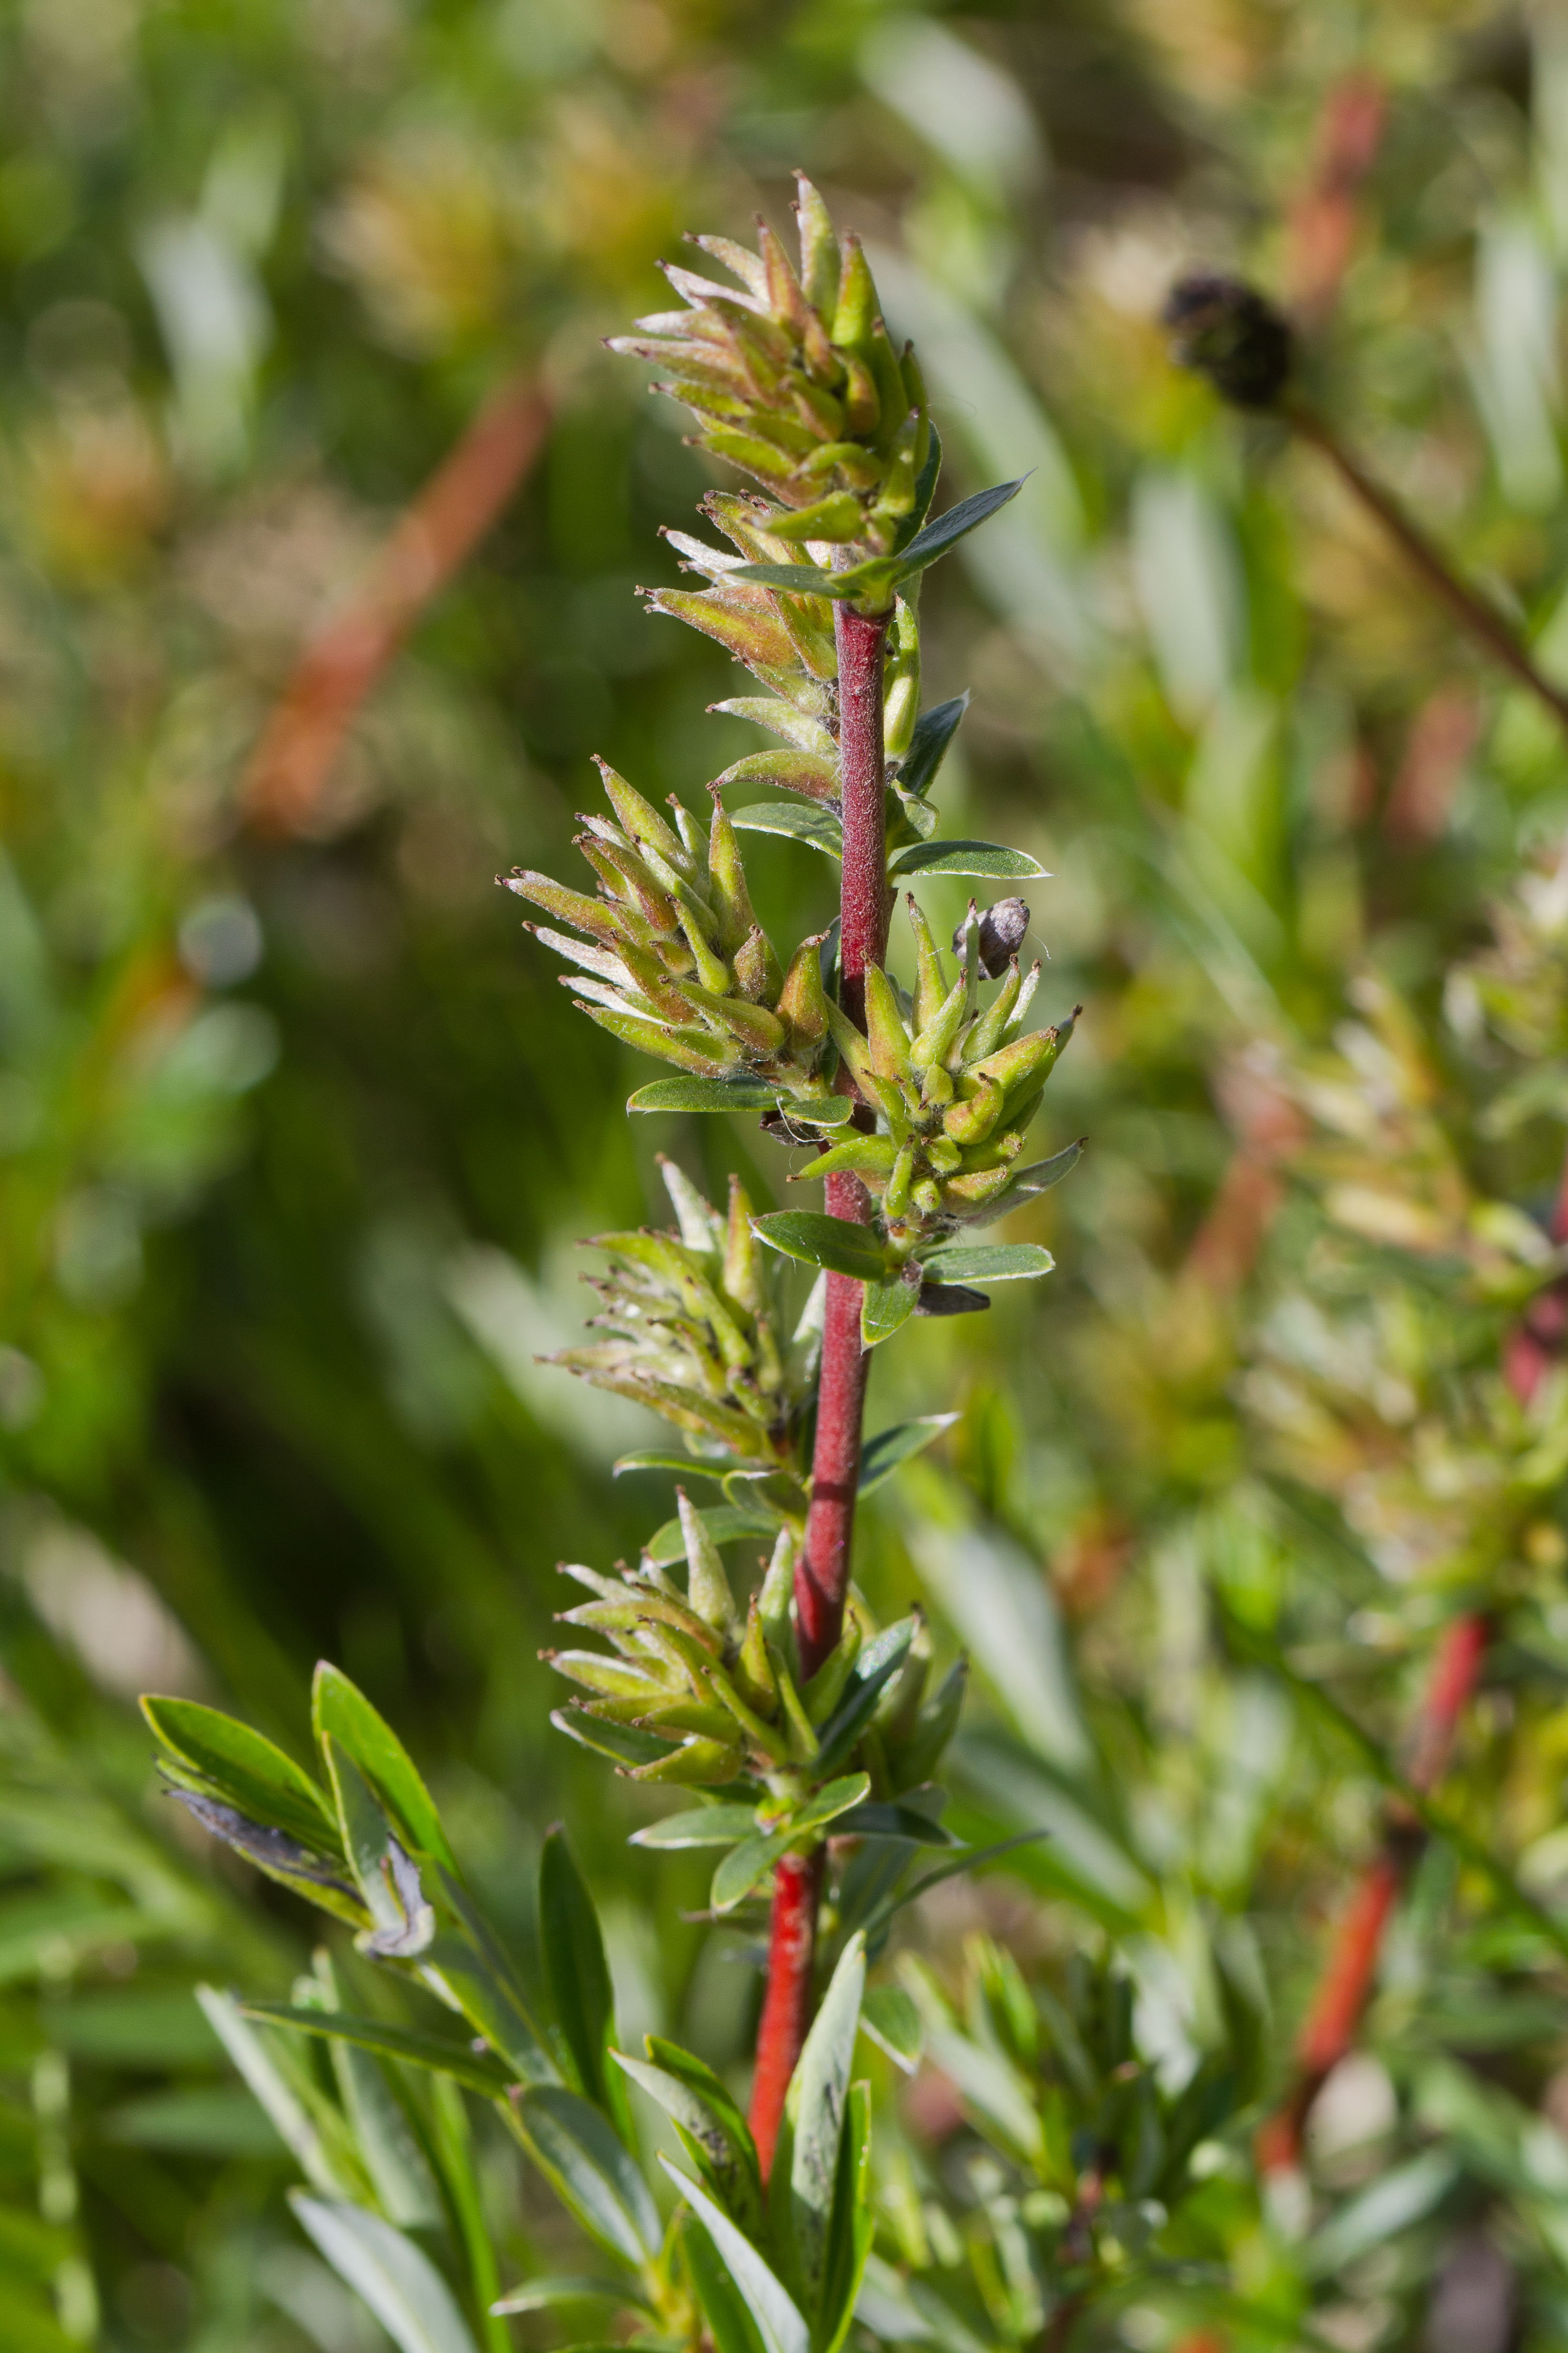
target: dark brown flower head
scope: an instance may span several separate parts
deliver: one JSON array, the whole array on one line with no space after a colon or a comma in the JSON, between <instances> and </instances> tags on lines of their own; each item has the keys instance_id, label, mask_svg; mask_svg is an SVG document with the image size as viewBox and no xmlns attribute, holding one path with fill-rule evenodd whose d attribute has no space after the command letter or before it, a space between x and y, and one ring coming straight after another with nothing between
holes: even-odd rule
<instances>
[{"instance_id":1,"label":"dark brown flower head","mask_svg":"<svg viewBox=\"0 0 1568 2353\"><path fill-rule=\"evenodd\" d=\"M1289 381L1293 363L1292 332L1285 318L1263 295L1242 281L1214 273L1199 272L1184 276L1173 288L1163 311L1163 322L1173 332L1173 354L1179 364L1205 376L1226 401L1245 408L1262 409L1274 406Z\"/></svg>"}]
</instances>

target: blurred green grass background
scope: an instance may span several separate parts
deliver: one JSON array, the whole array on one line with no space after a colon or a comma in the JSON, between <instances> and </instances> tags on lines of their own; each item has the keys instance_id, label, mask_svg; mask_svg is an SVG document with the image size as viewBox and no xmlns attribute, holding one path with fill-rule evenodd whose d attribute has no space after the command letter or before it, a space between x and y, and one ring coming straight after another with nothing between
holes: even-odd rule
<instances>
[{"instance_id":1,"label":"blurred green grass background","mask_svg":"<svg viewBox=\"0 0 1568 2353\"><path fill-rule=\"evenodd\" d=\"M931 596L930 692L975 691L946 806L1053 869L1033 906L1047 1013L1089 1008L1053 1090L1051 1145L1092 1138L1074 1181L1014 1221L1059 1258L1044 1295L920 1334L873 1381L872 1421L963 1406L940 1462L867 1516L865 1579L887 1603L925 1590L907 1521L984 1510L1047 1575L1103 1700L1164 1738L1143 1704L1162 1542L1257 1475L1236 1392L1228 1249L1251 1212L1222 1186L1256 1106L1257 1045L1322 1037L1368 955L1419 997L1476 933L1487 890L1568 816L1568 770L1548 722L1458 646L1311 459L1171 371L1156 312L1183 265L1242 264L1297 306L1318 394L1568 678L1558 302L1568 234L1568 47L1556 19L1460 5L1054 0L902 16L866 0L6 0L0 32L0 1718L4 1739L0 2168L43 2231L17 2274L88 2246L99 2287L58 2306L79 2341L99 2296L111 2343L267 2348L358 2342L280 2225L265 2129L219 2076L180 1989L203 1969L282 1983L303 1948L298 1918L189 1846L153 1796L131 1694L148 1684L212 1696L297 1741L313 1660L337 1659L421 1756L502 1912L524 1926L539 1835L563 1811L606 1905L625 2008L726 2060L745 2046L750 1974L700 1958L698 1873L624 1850L636 1807L547 1727L554 1562L628 1554L668 1505L668 1482L607 1476L641 1422L535 1363L581 1328L580 1239L661 1216L655 1151L716 1184L731 1155L766 1205L792 1165L753 1130L623 1117L643 1067L580 1021L490 877L519 861L562 871L599 751L648 791L688 797L752 739L702 706L736 690L724 659L637 607L707 480L679 426L598 343L658 299L681 229L786 221L789 169L806 168L872 248L890 324L920 343L959 489L1032 469L1026 492ZM513 494L473 459L468 485L494 522L414 622L315 777L256 752L305 647L386 593L388 536L489 404L527 389L549 412ZM772 861L762 915L778 938L822 924L830 870L793 844ZM1550 1192L1553 1138L1528 1128L1508 1145L1516 1192Z\"/></svg>"}]
</instances>

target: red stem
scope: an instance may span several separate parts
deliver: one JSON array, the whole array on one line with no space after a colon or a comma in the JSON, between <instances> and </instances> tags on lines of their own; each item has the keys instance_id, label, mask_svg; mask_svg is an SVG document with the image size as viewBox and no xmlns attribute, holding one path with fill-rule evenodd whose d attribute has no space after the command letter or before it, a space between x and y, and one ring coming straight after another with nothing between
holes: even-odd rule
<instances>
[{"instance_id":1,"label":"red stem","mask_svg":"<svg viewBox=\"0 0 1568 2353\"><path fill-rule=\"evenodd\" d=\"M830 1272L826 1281L822 1359L805 1543L794 1582L801 1673L809 1680L839 1641L848 1584L868 1356L860 1341L861 1283ZM858 615L841 603L836 607L843 836L840 957L844 1009L863 1028L865 1020L864 973L883 961L890 896L886 881L885 766L883 731L883 654L889 617ZM750 2119L764 2174L770 2167L784 2100L810 2022L817 1910L823 1877L822 1850L815 1857L786 1857L776 1873L764 1996ZM826 1212L849 1222L867 1223L871 1203L858 1177L843 1175L825 1180Z\"/></svg>"},{"instance_id":2,"label":"red stem","mask_svg":"<svg viewBox=\"0 0 1568 2353\"><path fill-rule=\"evenodd\" d=\"M826 1851L820 1848L812 1856L786 1855L776 1867L771 1917L768 1967L749 2121L765 2180L769 2175L789 2084L809 2026L816 1926Z\"/></svg>"},{"instance_id":3,"label":"red stem","mask_svg":"<svg viewBox=\"0 0 1568 2353\"><path fill-rule=\"evenodd\" d=\"M506 386L478 416L400 518L350 603L310 640L251 756L239 788L240 815L250 828L270 837L308 835L317 824L333 766L358 711L425 610L489 530L530 470L551 422L547 399L525 378Z\"/></svg>"},{"instance_id":4,"label":"red stem","mask_svg":"<svg viewBox=\"0 0 1568 2353\"><path fill-rule=\"evenodd\" d=\"M1387 1922L1424 1845L1422 1834L1405 1806L1392 1802L1385 1810L1383 1845L1366 1867L1334 1932L1314 2000L1297 2043L1297 2077L1284 2105L1259 2130L1257 2153L1265 2172L1298 2164L1306 2118L1327 2076L1351 2048L1372 1995ZM1447 1768L1461 1717L1479 1679L1493 1629L1485 1615L1474 1613L1452 1620L1439 1643L1422 1704L1406 1746L1406 1775L1423 1796L1433 1792ZM1503 1344L1503 1373L1517 1398L1527 1404L1548 1368L1561 1357L1568 1327L1568 1298L1559 1283L1540 1293ZM1549 1227L1554 1242L1568 1240L1568 1166L1565 1161Z\"/></svg>"},{"instance_id":5,"label":"red stem","mask_svg":"<svg viewBox=\"0 0 1568 2353\"><path fill-rule=\"evenodd\" d=\"M1568 698L1543 674L1503 616L1462 580L1388 491L1359 462L1321 417L1300 403L1290 403L1283 409L1289 424L1300 436L1321 450L1336 469L1344 483L1375 517L1410 565L1464 630L1552 712L1560 723L1568 728Z\"/></svg>"}]
</instances>

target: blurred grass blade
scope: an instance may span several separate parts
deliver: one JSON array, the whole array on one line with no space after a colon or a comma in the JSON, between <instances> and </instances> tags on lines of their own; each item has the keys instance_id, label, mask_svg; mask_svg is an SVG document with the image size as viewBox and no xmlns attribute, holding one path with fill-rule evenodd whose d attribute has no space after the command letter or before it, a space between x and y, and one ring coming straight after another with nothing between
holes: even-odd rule
<instances>
[{"instance_id":1,"label":"blurred grass blade","mask_svg":"<svg viewBox=\"0 0 1568 2353\"><path fill-rule=\"evenodd\" d=\"M477 2353L473 2338L446 2283L421 2248L389 2222L360 2207L343 2202L327 2202L294 2190L289 2201L301 2225L339 2276L360 2296L402 2353Z\"/></svg>"}]
</instances>

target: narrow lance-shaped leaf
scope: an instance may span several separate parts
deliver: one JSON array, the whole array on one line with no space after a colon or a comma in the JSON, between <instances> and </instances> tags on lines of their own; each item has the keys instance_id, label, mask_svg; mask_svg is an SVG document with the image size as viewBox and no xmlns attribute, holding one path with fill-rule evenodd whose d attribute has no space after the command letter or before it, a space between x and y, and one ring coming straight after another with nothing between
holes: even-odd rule
<instances>
[{"instance_id":1,"label":"narrow lance-shaped leaf","mask_svg":"<svg viewBox=\"0 0 1568 2353\"><path fill-rule=\"evenodd\" d=\"M328 2045L340 2097L386 2219L402 2228L430 2227L443 2220L440 2194L395 2079L382 2063L384 2056L357 2038L331 2037ZM323 1949L315 1955L314 1971L326 2017L340 2014L341 1996L331 1958Z\"/></svg>"},{"instance_id":2,"label":"narrow lance-shaped leaf","mask_svg":"<svg viewBox=\"0 0 1568 2353\"><path fill-rule=\"evenodd\" d=\"M960 1419L957 1412L924 1416L878 1433L866 1443L862 1452L858 1493L864 1497L894 1475L900 1465L924 1451Z\"/></svg>"},{"instance_id":3,"label":"narrow lance-shaped leaf","mask_svg":"<svg viewBox=\"0 0 1568 2353\"><path fill-rule=\"evenodd\" d=\"M840 2147L817 2336L825 2353L838 2353L855 2317L856 2302L873 2241L875 2226L871 2200L872 2112L869 2084L861 2082L849 2087Z\"/></svg>"},{"instance_id":4,"label":"narrow lance-shaped leaf","mask_svg":"<svg viewBox=\"0 0 1568 2353\"><path fill-rule=\"evenodd\" d=\"M916 722L910 748L900 767L897 781L901 791L923 797L931 787L971 700L967 691L921 712Z\"/></svg>"},{"instance_id":5,"label":"narrow lance-shaped leaf","mask_svg":"<svg viewBox=\"0 0 1568 2353\"><path fill-rule=\"evenodd\" d=\"M1048 872L1030 854L1011 848L975 840L947 840L941 838L905 845L889 857L888 871L890 880L912 875L979 877L994 880L1050 880Z\"/></svg>"},{"instance_id":6,"label":"narrow lance-shaped leaf","mask_svg":"<svg viewBox=\"0 0 1568 2353\"><path fill-rule=\"evenodd\" d=\"M764 2225L762 2179L754 2145L742 2114L720 2078L692 2055L657 2037L648 2037L648 2059L643 2062L616 2052L616 2063L672 2119L687 2154L731 2219L754 2241L763 2235Z\"/></svg>"},{"instance_id":7,"label":"narrow lance-shaped leaf","mask_svg":"<svg viewBox=\"0 0 1568 2353\"><path fill-rule=\"evenodd\" d=\"M771 1247L805 1262L863 1281L879 1282L888 1270L888 1252L869 1229L813 1211L775 1211L760 1216L752 1219L754 1231Z\"/></svg>"},{"instance_id":8,"label":"narrow lance-shaped leaf","mask_svg":"<svg viewBox=\"0 0 1568 2353\"><path fill-rule=\"evenodd\" d=\"M420 2246L382 2218L351 2203L328 2202L294 2190L289 2200L301 2225L330 2264L371 2310L402 2353L475 2353L474 2341L447 2284Z\"/></svg>"},{"instance_id":9,"label":"narrow lance-shaped leaf","mask_svg":"<svg viewBox=\"0 0 1568 2353\"><path fill-rule=\"evenodd\" d=\"M700 2218L744 2300L766 2353L811 2353L811 2333L796 2304L763 2256L708 2193L661 2154L658 2161L674 2184Z\"/></svg>"},{"instance_id":10,"label":"narrow lance-shaped leaf","mask_svg":"<svg viewBox=\"0 0 1568 2353\"><path fill-rule=\"evenodd\" d=\"M700 2306L717 2353L764 2353L763 2338L737 2284L720 2257L711 2237L693 2210L687 2217L680 2241Z\"/></svg>"},{"instance_id":11,"label":"narrow lance-shaped leaf","mask_svg":"<svg viewBox=\"0 0 1568 2353\"><path fill-rule=\"evenodd\" d=\"M504 2094L510 2080L508 2071L494 2061L476 2053L468 2044L332 2010L252 2000L244 2004L241 2015L265 2024L289 2028L322 2040L342 2042L366 2052L447 2075L479 2095L493 2098Z\"/></svg>"},{"instance_id":12,"label":"narrow lance-shaped leaf","mask_svg":"<svg viewBox=\"0 0 1568 2353\"><path fill-rule=\"evenodd\" d=\"M925 525L896 557L900 577L907 577L934 563L963 538L1015 498L1024 486L1026 477L981 491L967 498Z\"/></svg>"},{"instance_id":13,"label":"narrow lance-shaped leaf","mask_svg":"<svg viewBox=\"0 0 1568 2353\"><path fill-rule=\"evenodd\" d=\"M597 1914L560 1823L548 1831L542 1850L539 1890L541 1949L556 2016L581 2086L589 2097L604 2105L606 2095L605 2054L614 2036L613 1994Z\"/></svg>"},{"instance_id":14,"label":"narrow lance-shaped leaf","mask_svg":"<svg viewBox=\"0 0 1568 2353\"><path fill-rule=\"evenodd\" d=\"M307 1774L278 1746L245 1724L201 1703L151 1695L142 1701L142 1713L161 1743L247 1818L281 1830L321 1853L342 1854L342 1840L330 1801Z\"/></svg>"},{"instance_id":15,"label":"narrow lance-shaped leaf","mask_svg":"<svg viewBox=\"0 0 1568 2353\"><path fill-rule=\"evenodd\" d=\"M317 1666L312 1691L312 1720L318 1741L331 1736L355 1761L393 1810L410 1841L455 1874L458 1868L431 1799L400 1739L360 1691L340 1670L324 1661Z\"/></svg>"},{"instance_id":16,"label":"narrow lance-shaped leaf","mask_svg":"<svg viewBox=\"0 0 1568 2353\"><path fill-rule=\"evenodd\" d=\"M939 1281L989 1282L1037 1279L1054 1271L1055 1261L1050 1251L1036 1244L1006 1244L986 1245L954 1244L939 1247L921 1260L923 1273Z\"/></svg>"},{"instance_id":17,"label":"narrow lance-shaped leaf","mask_svg":"<svg viewBox=\"0 0 1568 2353\"><path fill-rule=\"evenodd\" d=\"M770 2202L775 2232L804 2307L815 2324L821 2316L840 2148L866 1967L864 1937L858 1934L848 1941L808 2034L788 2091L770 2185Z\"/></svg>"},{"instance_id":18,"label":"narrow lance-shaped leaf","mask_svg":"<svg viewBox=\"0 0 1568 2353\"><path fill-rule=\"evenodd\" d=\"M614 2258L637 2270L657 2256L661 2235L658 2213L640 2171L605 2118L586 2101L564 2088L545 2086L530 2088L510 2105L512 2125L531 2158L584 2230Z\"/></svg>"}]
</instances>

